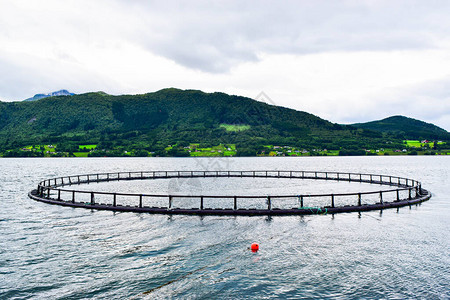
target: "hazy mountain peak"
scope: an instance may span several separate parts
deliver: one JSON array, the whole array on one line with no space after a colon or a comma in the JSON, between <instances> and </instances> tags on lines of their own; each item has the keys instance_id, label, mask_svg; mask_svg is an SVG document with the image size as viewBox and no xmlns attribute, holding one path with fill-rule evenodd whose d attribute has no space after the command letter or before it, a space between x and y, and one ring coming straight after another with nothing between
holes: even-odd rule
<instances>
[{"instance_id":1,"label":"hazy mountain peak","mask_svg":"<svg viewBox=\"0 0 450 300\"><path fill-rule=\"evenodd\" d=\"M26 101L33 101L49 97L60 96L70 96L75 95L74 93L70 93L70 92L64 89L57 91L46 94L37 94L30 98L23 100Z\"/></svg>"}]
</instances>

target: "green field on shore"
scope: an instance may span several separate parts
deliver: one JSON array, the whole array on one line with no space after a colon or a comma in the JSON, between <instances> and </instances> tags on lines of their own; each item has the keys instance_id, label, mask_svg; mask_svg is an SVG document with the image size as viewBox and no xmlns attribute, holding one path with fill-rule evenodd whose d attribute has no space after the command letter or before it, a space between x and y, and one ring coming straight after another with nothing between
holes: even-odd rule
<instances>
[{"instance_id":1,"label":"green field on shore","mask_svg":"<svg viewBox=\"0 0 450 300\"><path fill-rule=\"evenodd\" d=\"M428 142L430 141L424 142L417 140L405 140L404 142L408 147L412 147L419 148L424 147L426 146L430 148L434 147L434 142ZM441 141L437 141L438 146L439 145L443 145L444 143Z\"/></svg>"}]
</instances>

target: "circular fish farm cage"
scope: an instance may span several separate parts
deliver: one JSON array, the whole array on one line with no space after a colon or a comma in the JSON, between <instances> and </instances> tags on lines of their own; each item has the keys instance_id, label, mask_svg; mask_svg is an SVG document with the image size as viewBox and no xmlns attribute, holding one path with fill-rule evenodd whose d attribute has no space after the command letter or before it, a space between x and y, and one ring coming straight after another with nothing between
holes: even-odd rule
<instances>
[{"instance_id":1,"label":"circular fish farm cage","mask_svg":"<svg viewBox=\"0 0 450 300\"><path fill-rule=\"evenodd\" d=\"M351 212L358 212L391 208L396 208L418 204L431 198L431 193L421 187L421 183L412 179L386 175L313 171L280 171L148 171L105 173L77 175L53 178L44 180L39 183L36 189L28 193L29 197L35 200L50 204L91 209L162 214L214 215L300 215ZM172 179L191 179L194 178L260 178L283 179L303 179L342 182L353 182L384 186L384 189L372 191L363 191L342 193L314 194L309 193L257 195L247 195L243 193L239 195L163 193L159 194L149 193L132 193L73 189L73 186L95 183L123 181ZM300 185L297 190L302 190Z\"/></svg>"}]
</instances>

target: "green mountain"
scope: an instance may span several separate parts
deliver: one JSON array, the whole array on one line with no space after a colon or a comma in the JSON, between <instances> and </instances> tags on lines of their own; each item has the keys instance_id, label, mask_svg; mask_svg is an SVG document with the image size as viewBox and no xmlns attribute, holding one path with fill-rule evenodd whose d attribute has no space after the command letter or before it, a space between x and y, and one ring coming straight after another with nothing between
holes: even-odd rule
<instances>
[{"instance_id":1,"label":"green mountain","mask_svg":"<svg viewBox=\"0 0 450 300\"><path fill-rule=\"evenodd\" d=\"M364 123L359 123L351 125L358 128L367 129L392 134L411 139L439 139L446 140L450 139L450 133L443 129L435 125L411 118L400 116L393 116L381 120Z\"/></svg>"},{"instance_id":2,"label":"green mountain","mask_svg":"<svg viewBox=\"0 0 450 300\"><path fill-rule=\"evenodd\" d=\"M266 149L267 145L294 146L300 149L342 149L353 150L383 147L388 143L399 148L402 147L402 139L410 137L405 130L405 136L397 137L398 133L384 132L363 128L335 124L308 113L271 105L248 98L220 93L206 93L195 90L182 90L172 88L146 94L114 96L102 92L81 94L68 97L64 96L50 97L34 101L18 102L0 102L0 152L30 145L54 144L58 146L58 151L76 152L79 144L96 144L98 149L130 149L153 152L157 155L186 155L185 148L194 142L206 147L222 144L235 144L239 155L253 155Z\"/></svg>"}]
</instances>

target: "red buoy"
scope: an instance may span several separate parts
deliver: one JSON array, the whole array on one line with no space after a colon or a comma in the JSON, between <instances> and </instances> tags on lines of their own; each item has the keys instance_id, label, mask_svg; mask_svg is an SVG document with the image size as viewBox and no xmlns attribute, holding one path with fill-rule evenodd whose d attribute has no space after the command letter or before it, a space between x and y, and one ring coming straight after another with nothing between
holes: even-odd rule
<instances>
[{"instance_id":1,"label":"red buoy","mask_svg":"<svg viewBox=\"0 0 450 300\"><path fill-rule=\"evenodd\" d=\"M250 249L251 247L252 252L257 252L259 249L259 245L256 243L252 243Z\"/></svg>"}]
</instances>

